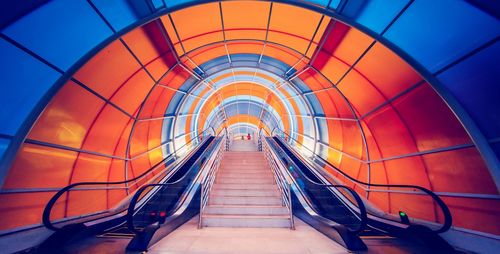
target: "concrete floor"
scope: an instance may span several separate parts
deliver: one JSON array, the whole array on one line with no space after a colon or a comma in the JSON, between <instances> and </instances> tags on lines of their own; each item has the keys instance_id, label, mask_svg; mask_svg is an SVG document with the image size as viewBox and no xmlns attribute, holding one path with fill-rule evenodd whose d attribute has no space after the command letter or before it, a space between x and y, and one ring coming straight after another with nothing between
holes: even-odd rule
<instances>
[{"instance_id":1,"label":"concrete floor","mask_svg":"<svg viewBox=\"0 0 500 254\"><path fill-rule=\"evenodd\" d=\"M332 254L349 253L346 249L336 243L298 219L295 219L296 225L296 230L292 230L284 228L228 228L206 227L202 229L197 229L198 218L194 218L176 230L153 246L148 252L152 254L178 254L183 253L187 254L204 253L247 253L278 254L276 253L298 254L317 253Z\"/></svg>"}]
</instances>

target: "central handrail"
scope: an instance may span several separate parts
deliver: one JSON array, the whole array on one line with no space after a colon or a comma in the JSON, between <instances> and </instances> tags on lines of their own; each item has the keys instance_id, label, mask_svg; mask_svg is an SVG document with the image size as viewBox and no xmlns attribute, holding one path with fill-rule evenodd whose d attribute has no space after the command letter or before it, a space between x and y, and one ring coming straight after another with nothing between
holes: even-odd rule
<instances>
[{"instance_id":1,"label":"central handrail","mask_svg":"<svg viewBox=\"0 0 500 254\"><path fill-rule=\"evenodd\" d=\"M83 185L115 185L128 183L137 181L150 173L156 169L160 166L166 161L176 155L175 151L169 155L138 176L134 178L122 181L112 182L80 182L71 184L59 190L49 201L45 207L43 213L42 217L42 221L45 227L51 230L56 231L62 229L54 226L50 219L50 217L53 207L59 198L65 193L71 190L75 187ZM178 148L176 149L178 150L192 143L196 139L202 135L210 128L211 128L215 136L215 131L211 126L200 133ZM109 209L98 212L101 213L111 210Z\"/></svg>"},{"instance_id":2,"label":"central handrail","mask_svg":"<svg viewBox=\"0 0 500 254\"><path fill-rule=\"evenodd\" d=\"M205 207L207 206L210 195L211 190L214 183L224 153L225 147L221 145L212 164L211 163L210 168L206 176L200 182L200 189L201 187L200 196L200 207L199 216L198 229L202 229L202 217Z\"/></svg>"},{"instance_id":3,"label":"central handrail","mask_svg":"<svg viewBox=\"0 0 500 254\"><path fill-rule=\"evenodd\" d=\"M151 187L164 187L174 185L180 182L186 178L189 173L189 169L182 177L173 182L161 183L143 185L134 195L129 204L129 206L127 210L127 223L128 229L136 234L142 233L134 226L134 221L135 209L138 199L140 198L142 193L147 189ZM199 175L203 174L203 173L200 169L200 171ZM194 164L196 164L199 159L197 159ZM208 151L211 148L207 148Z\"/></svg>"},{"instance_id":4,"label":"central handrail","mask_svg":"<svg viewBox=\"0 0 500 254\"><path fill-rule=\"evenodd\" d=\"M288 137L312 152L315 156L317 158L328 165L334 169L339 173L345 177L353 182L363 185L376 187L399 188L406 188L417 189L423 192L431 197L439 206L443 213L444 219L445 220L442 226L438 230L432 230L436 233L442 233L447 231L451 228L452 224L452 216L450 211L448 207L442 199L436 194L432 191L423 187L415 185L407 185L389 184L385 184L367 183L354 178L348 174L336 167L326 160L314 152L309 149L300 142L292 137L288 134L280 129L279 130ZM374 216L379 217L375 215L371 214ZM273 131L274 134L274 128Z\"/></svg>"},{"instance_id":5,"label":"central handrail","mask_svg":"<svg viewBox=\"0 0 500 254\"><path fill-rule=\"evenodd\" d=\"M337 188L335 189L341 188L347 190L355 199L359 209L360 213L359 215L360 219L360 223L357 229L351 230L353 229L347 229L354 233L358 233L362 231L366 228L367 224L367 213L366 208L361 198L358 193L357 193L351 188L347 186L342 185L338 185L326 184L317 183L306 176L299 170L297 171L308 181L320 187L331 188ZM264 149L268 158L268 161L270 161L270 164L275 165L275 171L282 175L283 179L284 177L283 173L278 167L277 163L271 154L271 149L267 143L268 142L264 142ZM288 191L290 192L291 183L287 186L289 187ZM290 201L291 199L291 193L290 195ZM291 201L290 204L291 207Z\"/></svg>"},{"instance_id":6,"label":"central handrail","mask_svg":"<svg viewBox=\"0 0 500 254\"><path fill-rule=\"evenodd\" d=\"M272 171L276 182L280 191L282 200L282 205L286 206L289 212L290 222L290 229L295 230L293 214L292 200L291 189L291 183L288 181L272 156L270 149L266 145L264 148L264 153L267 161Z\"/></svg>"}]
</instances>

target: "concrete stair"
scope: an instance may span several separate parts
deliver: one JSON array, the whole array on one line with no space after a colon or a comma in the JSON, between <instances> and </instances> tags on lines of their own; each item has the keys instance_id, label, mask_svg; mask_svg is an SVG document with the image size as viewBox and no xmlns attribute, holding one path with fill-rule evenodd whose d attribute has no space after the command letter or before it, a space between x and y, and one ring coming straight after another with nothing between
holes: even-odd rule
<instances>
[{"instance_id":1,"label":"concrete stair","mask_svg":"<svg viewBox=\"0 0 500 254\"><path fill-rule=\"evenodd\" d=\"M263 152L246 152L226 152L223 159L210 194L207 207L206 207L202 216L202 224L206 227L254 227L258 228L271 227L282 227L286 228L290 227L290 219L288 209L283 205L280 193L271 170L266 163Z\"/></svg>"}]
</instances>

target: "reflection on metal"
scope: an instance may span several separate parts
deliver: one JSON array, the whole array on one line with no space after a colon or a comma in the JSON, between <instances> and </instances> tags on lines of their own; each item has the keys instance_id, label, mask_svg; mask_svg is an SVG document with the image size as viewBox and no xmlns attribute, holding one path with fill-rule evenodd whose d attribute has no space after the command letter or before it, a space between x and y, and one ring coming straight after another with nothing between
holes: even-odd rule
<instances>
[{"instance_id":1,"label":"reflection on metal","mask_svg":"<svg viewBox=\"0 0 500 254\"><path fill-rule=\"evenodd\" d=\"M202 223L203 213L206 206L207 206L210 195L211 190L214 183L222 159L224 154L225 142L221 140L219 147L217 151L207 163L208 171L204 174L200 180L201 193L200 196L200 207L198 227L200 230L202 227ZM225 140L227 138L227 134L222 135L222 140Z\"/></svg>"},{"instance_id":2,"label":"reflection on metal","mask_svg":"<svg viewBox=\"0 0 500 254\"><path fill-rule=\"evenodd\" d=\"M270 167L274 177L276 183L281 194L282 204L289 210L290 229L295 230L293 211L292 195L291 190L291 182L288 178L280 168L278 163L275 159L272 152L267 143L268 142L263 142L264 145L263 148L267 163Z\"/></svg>"}]
</instances>

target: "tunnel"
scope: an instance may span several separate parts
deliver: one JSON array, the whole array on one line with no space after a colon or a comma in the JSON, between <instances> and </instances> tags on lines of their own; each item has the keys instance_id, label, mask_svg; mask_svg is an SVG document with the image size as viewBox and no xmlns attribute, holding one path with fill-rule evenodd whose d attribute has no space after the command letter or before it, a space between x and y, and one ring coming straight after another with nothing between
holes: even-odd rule
<instances>
[{"instance_id":1,"label":"tunnel","mask_svg":"<svg viewBox=\"0 0 500 254\"><path fill-rule=\"evenodd\" d=\"M167 172L170 161L185 156L211 136L225 135L231 140L278 137L304 157L316 161L324 174L351 188L373 206L388 214L408 213L414 219L433 225L444 223L444 218L437 204L424 195L391 187L370 187L370 184L421 186L435 193L446 203L453 217L453 225L444 237L453 245L479 253L499 244L500 236L500 119L499 84L500 28L498 4L486 1L370 0L242 1L146 0L142 1L100 0L49 1L37 0L2 5L1 39L0 154L0 237L5 239L33 229L43 229L42 216L46 204L62 187L83 182L125 182L117 185L74 190L59 198L52 209L51 220L61 222L101 213L118 206L161 171L151 169L161 163ZM362 187L353 179L369 184Z\"/></svg>"}]
</instances>

